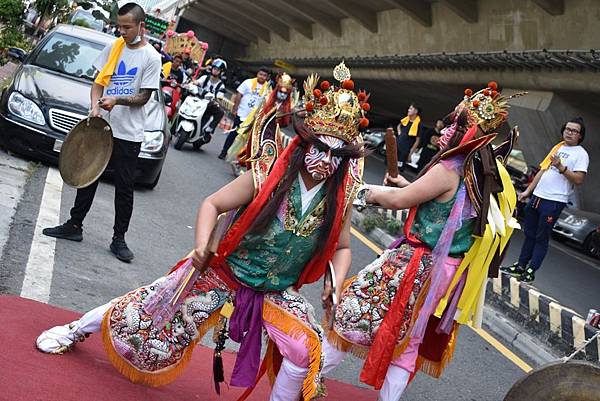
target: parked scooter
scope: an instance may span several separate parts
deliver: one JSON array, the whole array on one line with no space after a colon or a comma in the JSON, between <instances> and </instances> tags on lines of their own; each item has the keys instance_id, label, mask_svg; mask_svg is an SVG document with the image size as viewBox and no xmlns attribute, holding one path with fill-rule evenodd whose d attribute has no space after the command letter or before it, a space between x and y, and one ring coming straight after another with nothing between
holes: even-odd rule
<instances>
[{"instance_id":1,"label":"parked scooter","mask_svg":"<svg viewBox=\"0 0 600 401\"><path fill-rule=\"evenodd\" d=\"M212 116L205 118L205 114L207 107L215 98L212 93L207 93L202 97L197 86L192 84L187 87L187 96L178 111L176 119L173 124L175 137L174 148L180 151L185 143L191 143L195 149L199 149L204 145L210 142L212 138L213 130L211 124L214 117Z\"/></svg>"}]
</instances>

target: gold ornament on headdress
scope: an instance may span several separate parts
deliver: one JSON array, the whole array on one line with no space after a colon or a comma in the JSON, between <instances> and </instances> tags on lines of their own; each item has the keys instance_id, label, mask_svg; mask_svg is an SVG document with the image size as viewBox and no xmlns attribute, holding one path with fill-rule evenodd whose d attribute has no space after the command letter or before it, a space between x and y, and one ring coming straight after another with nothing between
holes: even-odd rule
<instances>
[{"instance_id":1,"label":"gold ornament on headdress","mask_svg":"<svg viewBox=\"0 0 600 401\"><path fill-rule=\"evenodd\" d=\"M508 100L527 94L527 92L518 93L507 98L501 95L498 89L498 85L495 81L490 81L486 88L482 89L475 93L470 89L465 89L465 96L459 107L466 107L469 111L469 125L474 124L478 124L481 129L486 133L491 133L506 121L508 114L509 105Z\"/></svg>"},{"instance_id":2,"label":"gold ornament on headdress","mask_svg":"<svg viewBox=\"0 0 600 401\"><path fill-rule=\"evenodd\" d=\"M286 91L290 91L292 90L294 81L292 77L288 74L284 72L277 79L277 85L282 89L286 89Z\"/></svg>"},{"instance_id":3,"label":"gold ornament on headdress","mask_svg":"<svg viewBox=\"0 0 600 401\"><path fill-rule=\"evenodd\" d=\"M327 81L321 81L320 88L316 88L320 77L315 74L310 75L304 83L304 98L306 110L308 114L304 123L316 133L337 137L349 143L353 142L360 136L359 127L368 127L368 121L365 117L365 112L370 111L370 106L367 102L369 96L364 92L355 93L350 71L343 61L333 69L333 77L341 83L341 87L335 87Z\"/></svg>"}]
</instances>

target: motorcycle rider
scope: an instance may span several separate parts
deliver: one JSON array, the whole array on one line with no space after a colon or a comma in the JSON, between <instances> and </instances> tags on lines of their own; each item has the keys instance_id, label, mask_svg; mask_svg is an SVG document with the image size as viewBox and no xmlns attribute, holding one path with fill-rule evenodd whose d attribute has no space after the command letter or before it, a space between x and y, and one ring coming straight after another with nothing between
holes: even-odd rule
<instances>
[{"instance_id":1,"label":"motorcycle rider","mask_svg":"<svg viewBox=\"0 0 600 401\"><path fill-rule=\"evenodd\" d=\"M177 83L182 84L184 80L185 74L182 67L183 62L183 58L180 54L176 54L173 58L173 60L164 64L163 65L163 75L166 79L171 80L175 80Z\"/></svg>"},{"instance_id":2,"label":"motorcycle rider","mask_svg":"<svg viewBox=\"0 0 600 401\"><path fill-rule=\"evenodd\" d=\"M203 75L195 83L198 87L201 97L203 97L208 93L212 93L215 99L222 99L225 94L225 85L221 78L221 74L226 70L227 66L226 62L221 59L215 59L212 63L210 73L210 75ZM214 116L209 128L210 132L213 133L225 113L216 101L211 101L208 105L205 114L207 117Z\"/></svg>"}]
</instances>

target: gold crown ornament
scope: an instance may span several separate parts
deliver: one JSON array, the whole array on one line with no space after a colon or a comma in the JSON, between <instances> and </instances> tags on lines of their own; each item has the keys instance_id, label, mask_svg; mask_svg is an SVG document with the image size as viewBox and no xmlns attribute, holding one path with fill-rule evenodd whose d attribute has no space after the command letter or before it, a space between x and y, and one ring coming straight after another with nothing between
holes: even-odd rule
<instances>
[{"instance_id":1,"label":"gold crown ornament","mask_svg":"<svg viewBox=\"0 0 600 401\"><path fill-rule=\"evenodd\" d=\"M525 95L528 92L521 92L513 95L507 98L501 95L496 81L492 81L487 84L487 87L474 93L472 89L467 88L464 92L465 96L459 107L466 107L469 112L469 126L476 123L486 133L490 133L496 129L506 121L508 114L509 105L508 101L513 98Z\"/></svg>"},{"instance_id":2,"label":"gold crown ornament","mask_svg":"<svg viewBox=\"0 0 600 401\"><path fill-rule=\"evenodd\" d=\"M307 114L304 123L316 133L337 137L351 144L360 135L359 127L365 128L369 125L369 121L364 115L371 109L368 100L369 96L365 91L354 92L354 83L351 78L350 71L343 61L333 69L333 77L342 84L338 88L324 79L317 88L319 76L315 74L310 75L304 83L304 101Z\"/></svg>"},{"instance_id":3,"label":"gold crown ornament","mask_svg":"<svg viewBox=\"0 0 600 401\"><path fill-rule=\"evenodd\" d=\"M292 90L293 89L294 79L288 74L284 72L277 77L277 87L284 92L288 92Z\"/></svg>"}]
</instances>

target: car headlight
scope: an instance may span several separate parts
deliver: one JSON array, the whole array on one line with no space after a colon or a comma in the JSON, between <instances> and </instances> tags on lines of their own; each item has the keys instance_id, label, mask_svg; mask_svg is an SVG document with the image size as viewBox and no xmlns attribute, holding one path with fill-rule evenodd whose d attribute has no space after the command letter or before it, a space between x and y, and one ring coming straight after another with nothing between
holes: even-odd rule
<instances>
[{"instance_id":1,"label":"car headlight","mask_svg":"<svg viewBox=\"0 0 600 401\"><path fill-rule=\"evenodd\" d=\"M141 152L153 153L158 152L163 147L164 141L164 136L162 131L144 131L144 139L141 146Z\"/></svg>"},{"instance_id":2,"label":"car headlight","mask_svg":"<svg viewBox=\"0 0 600 401\"><path fill-rule=\"evenodd\" d=\"M578 217L574 215L570 215L563 221L568 224L574 226L581 226L585 225L588 221L588 218Z\"/></svg>"},{"instance_id":3,"label":"car headlight","mask_svg":"<svg viewBox=\"0 0 600 401\"><path fill-rule=\"evenodd\" d=\"M29 99L17 92L12 92L9 98L8 103L8 107L10 112L17 116L35 124L44 126L46 124L45 119L41 110L33 101Z\"/></svg>"}]
</instances>

